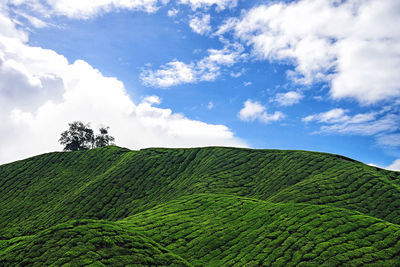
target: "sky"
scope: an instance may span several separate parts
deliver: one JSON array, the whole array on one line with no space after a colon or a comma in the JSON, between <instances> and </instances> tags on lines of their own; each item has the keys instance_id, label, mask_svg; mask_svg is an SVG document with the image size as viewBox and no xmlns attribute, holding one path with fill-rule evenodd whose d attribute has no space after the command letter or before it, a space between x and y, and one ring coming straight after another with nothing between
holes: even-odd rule
<instances>
[{"instance_id":1,"label":"sky","mask_svg":"<svg viewBox=\"0 0 400 267\"><path fill-rule=\"evenodd\" d=\"M344 155L368 164L393 170L400 170L400 29L400 0L301 0L295 1L203 0L4 0L0 4L0 140L0 164L10 162L43 153L63 150L58 140L62 131L68 129L68 123L78 120L91 125L95 129L108 125L117 145L127 148L225 146L276 149L310 150Z\"/></svg>"}]
</instances>

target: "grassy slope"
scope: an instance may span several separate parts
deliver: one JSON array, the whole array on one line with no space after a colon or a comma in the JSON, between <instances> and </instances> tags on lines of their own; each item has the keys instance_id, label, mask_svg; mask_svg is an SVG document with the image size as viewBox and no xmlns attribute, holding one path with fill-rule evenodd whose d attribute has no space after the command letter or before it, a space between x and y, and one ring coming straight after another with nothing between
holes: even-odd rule
<instances>
[{"instance_id":1,"label":"grassy slope","mask_svg":"<svg viewBox=\"0 0 400 267\"><path fill-rule=\"evenodd\" d=\"M256 266L267 266L274 264L282 266L305 265L310 265L310 261L317 265L325 263L327 265L357 265L376 264L390 266L395 266L400 263L400 226L349 210L327 206L300 204L274 203L247 198L214 194L198 194L190 196L186 196L138 214L121 221L121 224L144 232L150 237L174 252L182 256L194 265L202 266L207 265L220 266L225 265L230 266L234 265L241 266L248 264Z\"/></svg>"},{"instance_id":2,"label":"grassy slope","mask_svg":"<svg viewBox=\"0 0 400 267\"><path fill-rule=\"evenodd\" d=\"M72 221L54 226L35 235L22 238L17 238L0 243L0 248L4 248L0 253L0 265L9 266L24 266L29 265L44 266L53 265L57 266L61 265L66 266L82 266L92 264L92 266L125 266L130 264L151 265L166 265L189 266L190 264L180 257L172 253L153 241L139 233L133 230L128 231L115 223L100 221L81 220L79 221Z\"/></svg>"},{"instance_id":3,"label":"grassy slope","mask_svg":"<svg viewBox=\"0 0 400 267\"><path fill-rule=\"evenodd\" d=\"M366 237L360 234L356 245L361 251L351 259L367 262L373 262L379 259L398 260L398 225L400 221L400 173L381 170L340 156L322 153L298 151L258 150L225 148L177 149L151 149L132 151L116 147L110 147L85 152L61 153L52 153L0 166L0 239L34 234L32 238L38 238L38 231L74 219L90 219L114 221L122 220L130 230L136 227L143 233L192 263L209 263L226 264L236 262L278 262L283 256L277 252L267 260L264 256L282 246L280 241L265 243L262 248L263 253L254 254L251 260L242 257L243 251L251 251L256 244L256 234L269 235L280 235L287 240L297 240L302 217L293 214L308 212L310 216L323 215L324 221L330 221L325 228L319 226L315 229L335 230L338 223L345 229L339 231L339 236L354 238L353 232L376 225L385 225L383 234L380 229L371 230ZM283 252L297 254L289 262L301 260L319 262L327 256L301 250L308 246L314 248L324 244L328 247L324 251L333 250L326 243L329 237L312 232L304 235L304 240ZM258 226L251 226L243 230L248 239L235 239L223 248L211 249L200 245L221 232L236 233L222 228L233 229L239 222L250 225L250 220L259 222ZM192 252L182 250L191 243L178 237L183 230L195 233L199 232L199 238ZM218 220L212 206L212 202L231 203L224 209L218 211L226 220ZM149 226L164 219L176 223L173 227L156 228L151 232ZM294 225L288 234L284 235L285 231L266 228L271 223L278 228L291 221ZM260 218L246 217L247 209L234 209L244 203L250 210L257 210ZM350 249L338 244L337 254L343 250L358 251L353 245ZM180 207L179 214L161 213L175 207ZM185 228L188 222L197 224L196 232ZM171 242L153 232L161 229ZM389 242L386 238L388 232L396 237ZM209 228L199 222L209 222L213 227ZM344 261L337 258L330 256L333 261ZM224 254L236 255L231 259ZM368 245L367 236L372 236ZM369 255L366 260L360 255ZM202 203L198 208L195 203Z\"/></svg>"}]
</instances>

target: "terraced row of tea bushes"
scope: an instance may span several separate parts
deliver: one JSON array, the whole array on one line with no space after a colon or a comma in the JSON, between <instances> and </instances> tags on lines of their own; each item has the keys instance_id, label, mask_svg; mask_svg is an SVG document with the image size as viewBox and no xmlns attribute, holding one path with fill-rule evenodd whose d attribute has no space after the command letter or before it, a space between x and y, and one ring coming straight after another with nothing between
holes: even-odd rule
<instances>
[{"instance_id":1,"label":"terraced row of tea bushes","mask_svg":"<svg viewBox=\"0 0 400 267\"><path fill-rule=\"evenodd\" d=\"M71 221L51 227L32 236L21 237L0 241L0 266L46 266L50 265L79 266L87 265L96 266L154 265L197 266L339 266L397 266L400 261L400 226L352 211L328 206L287 203L276 203L235 196L216 194L196 194L171 201L117 222L86 220Z\"/></svg>"},{"instance_id":2,"label":"terraced row of tea bushes","mask_svg":"<svg viewBox=\"0 0 400 267\"><path fill-rule=\"evenodd\" d=\"M87 151L81 151L70 153L51 153L38 156L24 160L0 166L0 237L10 237L7 233L13 232L13 236L29 234L39 229L43 229L60 221L51 221L50 212L59 213L60 207L67 201L95 179L100 174L107 172L128 150L114 147L110 147L106 149L98 149ZM60 216L65 216L65 214L60 214Z\"/></svg>"},{"instance_id":3,"label":"terraced row of tea bushes","mask_svg":"<svg viewBox=\"0 0 400 267\"><path fill-rule=\"evenodd\" d=\"M18 238L0 243L0 247L9 247L4 250L0 250L0 266L85 266L89 265L94 266L125 266L134 264L137 266L151 266L149 265L162 266L172 265L179 266L189 266L190 264L180 257L172 253L153 241L134 231L127 231L120 226L113 223L102 221L73 221L58 225L32 236L22 238Z\"/></svg>"},{"instance_id":4,"label":"terraced row of tea bushes","mask_svg":"<svg viewBox=\"0 0 400 267\"><path fill-rule=\"evenodd\" d=\"M38 230L73 219L99 219L115 221L145 210L185 195L197 193L218 193L249 197L266 200L317 203L323 195L324 204L349 208L393 222L398 222L398 204L400 197L397 180L400 180L398 173L379 170L340 156L321 153L300 151L256 150L214 147L187 149L149 149L134 151L116 147L109 147L82 152L52 153L5 165L0 166L0 237L7 238L35 233ZM356 185L366 181L380 186L380 192L373 186L370 192L365 193L361 202L358 195L362 193L357 187L345 194L341 190L345 190L351 184ZM391 191L391 196L379 194L383 190ZM370 195L375 198L374 204L367 204ZM284 192L293 193L289 190L294 190L293 196L287 197ZM331 192L322 192L325 188L329 188ZM331 195L333 203L327 200ZM309 185L307 190L303 185Z\"/></svg>"},{"instance_id":5,"label":"terraced row of tea bushes","mask_svg":"<svg viewBox=\"0 0 400 267\"><path fill-rule=\"evenodd\" d=\"M351 266L398 266L400 261L400 226L347 210L325 206L298 204L274 203L246 198L214 194L198 194L190 196L186 196L151 209L120 221L123 226L145 233L154 240L187 260L192 264L198 266L315 266L319 265L334 266L346 265Z\"/></svg>"},{"instance_id":6,"label":"terraced row of tea bushes","mask_svg":"<svg viewBox=\"0 0 400 267\"><path fill-rule=\"evenodd\" d=\"M384 176L379 176L362 171L361 167L348 166L338 169L333 169L317 176L306 179L292 186L282 190L268 200L275 202L285 202L306 203L324 205L330 205L334 207L342 207L351 210L356 210L372 216L386 220L393 223L400 224L400 186Z\"/></svg>"},{"instance_id":7,"label":"terraced row of tea bushes","mask_svg":"<svg viewBox=\"0 0 400 267\"><path fill-rule=\"evenodd\" d=\"M108 147L84 152L52 153L0 166L0 266L51 265L77 266L85 264L95 266L140 264L145 265L248 266L313 266L317 265L338 266L400 266L400 216L399 211L400 189L400 173L381 170L337 155L300 151L256 150L214 147L187 149L167 149L157 148L134 151L116 147Z\"/></svg>"}]
</instances>

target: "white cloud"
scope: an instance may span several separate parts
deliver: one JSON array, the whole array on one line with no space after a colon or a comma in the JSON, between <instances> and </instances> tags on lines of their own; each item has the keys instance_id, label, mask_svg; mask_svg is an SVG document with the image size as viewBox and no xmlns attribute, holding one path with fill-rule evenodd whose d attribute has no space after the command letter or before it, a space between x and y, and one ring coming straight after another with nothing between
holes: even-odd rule
<instances>
[{"instance_id":1,"label":"white cloud","mask_svg":"<svg viewBox=\"0 0 400 267\"><path fill-rule=\"evenodd\" d=\"M169 0L28 0L24 1L18 0L5 0L11 5L18 8L23 7L37 13L39 13L43 16L50 16L59 15L77 19L88 19L97 15L121 9L134 10L139 10L147 12L153 12L157 11L160 5L166 4Z\"/></svg>"},{"instance_id":2,"label":"white cloud","mask_svg":"<svg viewBox=\"0 0 400 267\"><path fill-rule=\"evenodd\" d=\"M380 133L384 133L394 131L399 128L400 118L394 114L390 114L375 120L369 120L369 116L367 114L366 117L365 122L354 122L351 120L342 123L326 126L321 126L321 132L330 133L346 134L355 135L359 135L372 136Z\"/></svg>"},{"instance_id":3,"label":"white cloud","mask_svg":"<svg viewBox=\"0 0 400 267\"><path fill-rule=\"evenodd\" d=\"M207 104L207 109L211 110L212 109L214 108L214 105L212 101L209 101L208 106Z\"/></svg>"},{"instance_id":4,"label":"white cloud","mask_svg":"<svg viewBox=\"0 0 400 267\"><path fill-rule=\"evenodd\" d=\"M23 31L16 28L14 23L9 18L6 12L5 7L4 8L0 2L0 27L1 33L3 37L14 38L15 38L19 39L23 41L27 41L28 37L28 35Z\"/></svg>"},{"instance_id":5,"label":"white cloud","mask_svg":"<svg viewBox=\"0 0 400 267\"><path fill-rule=\"evenodd\" d=\"M224 46L224 48L219 50L215 49L208 49L208 55L199 61L187 64L183 62L175 60L166 64L161 66L158 70L145 69L141 74L141 79L144 85L165 88L181 84L189 83L193 83L201 81L214 81L221 73L221 67L227 66L231 66L247 55L243 54L242 55L243 47L236 44Z\"/></svg>"},{"instance_id":6,"label":"white cloud","mask_svg":"<svg viewBox=\"0 0 400 267\"><path fill-rule=\"evenodd\" d=\"M334 123L341 122L349 120L350 116L344 115L349 111L339 108L335 108L337 109L333 109L326 112L310 115L302 119L303 122L317 121L321 123Z\"/></svg>"},{"instance_id":7,"label":"white cloud","mask_svg":"<svg viewBox=\"0 0 400 267\"><path fill-rule=\"evenodd\" d=\"M243 82L243 85L246 87L251 85L253 83L249 81L247 82Z\"/></svg>"},{"instance_id":8,"label":"white cloud","mask_svg":"<svg viewBox=\"0 0 400 267\"><path fill-rule=\"evenodd\" d=\"M158 96L154 95L150 95L152 96L147 96L143 98L142 103L147 103L151 105L154 104L159 104L161 103L161 99Z\"/></svg>"},{"instance_id":9,"label":"white cloud","mask_svg":"<svg viewBox=\"0 0 400 267\"><path fill-rule=\"evenodd\" d=\"M386 134L397 130L400 126L400 116L388 113L384 114L376 112L364 113L357 114L352 116L346 114L350 111L337 108L326 112L307 116L301 120L307 123L313 121L324 124L320 129L320 133L357 135L372 136L379 134Z\"/></svg>"},{"instance_id":10,"label":"white cloud","mask_svg":"<svg viewBox=\"0 0 400 267\"><path fill-rule=\"evenodd\" d=\"M223 10L227 8L232 8L237 6L237 0L179 0L179 3L184 4L190 5L193 10L200 9L207 9L215 4L217 11L219 11Z\"/></svg>"},{"instance_id":11,"label":"white cloud","mask_svg":"<svg viewBox=\"0 0 400 267\"><path fill-rule=\"evenodd\" d=\"M393 161L393 163L385 167L380 166L373 163L369 163L368 165L374 167L376 167L388 170L395 171L400 171L400 159L397 159Z\"/></svg>"},{"instance_id":12,"label":"white cloud","mask_svg":"<svg viewBox=\"0 0 400 267\"><path fill-rule=\"evenodd\" d=\"M242 71L236 72L232 72L231 71L230 76L234 78L238 78L244 74L244 73L243 69Z\"/></svg>"},{"instance_id":13,"label":"white cloud","mask_svg":"<svg viewBox=\"0 0 400 267\"><path fill-rule=\"evenodd\" d=\"M210 19L210 15L208 14L202 15L201 17L199 16L194 17L190 20L189 25L190 27L194 32L199 34L202 35L209 33L211 30Z\"/></svg>"},{"instance_id":14,"label":"white cloud","mask_svg":"<svg viewBox=\"0 0 400 267\"><path fill-rule=\"evenodd\" d=\"M238 78L242 76L246 71L245 67L244 69L243 67L240 71L236 72L232 72L231 71L230 76L234 78Z\"/></svg>"},{"instance_id":15,"label":"white cloud","mask_svg":"<svg viewBox=\"0 0 400 267\"><path fill-rule=\"evenodd\" d=\"M218 28L213 34L213 35L217 36L221 36L226 33L233 30L237 25L240 21L238 18L231 17L231 18L226 19Z\"/></svg>"},{"instance_id":16,"label":"white cloud","mask_svg":"<svg viewBox=\"0 0 400 267\"><path fill-rule=\"evenodd\" d=\"M385 146L400 147L400 135L399 133L397 134L388 134L380 136L377 139L378 143Z\"/></svg>"},{"instance_id":17,"label":"white cloud","mask_svg":"<svg viewBox=\"0 0 400 267\"><path fill-rule=\"evenodd\" d=\"M49 25L48 23L36 17L26 14L27 13L17 11L16 14L21 17L27 20L33 27L37 28L41 28L48 27Z\"/></svg>"},{"instance_id":18,"label":"white cloud","mask_svg":"<svg viewBox=\"0 0 400 267\"><path fill-rule=\"evenodd\" d=\"M195 81L196 72L193 64L186 64L182 62L178 61L173 61L164 65L157 71L148 70L142 71L141 78L144 84L147 85L161 87L168 87L183 83L190 83Z\"/></svg>"},{"instance_id":19,"label":"white cloud","mask_svg":"<svg viewBox=\"0 0 400 267\"><path fill-rule=\"evenodd\" d=\"M288 73L295 81L308 84L318 81L326 81L331 84L330 93L333 98L354 98L363 104L371 104L382 100L400 97L400 76L398 72L400 65L400 32L397 26L400 22L400 2L396 0L367 0L363 1L355 0L341 1L302 0L286 3L276 3L258 6L245 13L241 19L232 18L220 27L216 34L224 34L231 30L237 38L252 48L254 55L261 59L289 62L295 66L294 71Z\"/></svg>"},{"instance_id":20,"label":"white cloud","mask_svg":"<svg viewBox=\"0 0 400 267\"><path fill-rule=\"evenodd\" d=\"M396 159L393 163L386 167L384 168L386 169L394 171L400 171L400 159Z\"/></svg>"},{"instance_id":21,"label":"white cloud","mask_svg":"<svg viewBox=\"0 0 400 267\"><path fill-rule=\"evenodd\" d=\"M374 167L379 167L379 166L373 163L368 163L367 165Z\"/></svg>"},{"instance_id":22,"label":"white cloud","mask_svg":"<svg viewBox=\"0 0 400 267\"><path fill-rule=\"evenodd\" d=\"M171 8L173 9L168 10L168 12L167 13L169 17L175 17L179 12L179 10L177 9Z\"/></svg>"},{"instance_id":23,"label":"white cloud","mask_svg":"<svg viewBox=\"0 0 400 267\"><path fill-rule=\"evenodd\" d=\"M258 120L263 123L269 123L273 121L277 121L282 119L286 116L283 113L278 111L272 114L270 114L266 112L266 108L258 102L257 101L253 101L249 99L244 104L244 106L240 111L238 115L239 119L243 121L253 121Z\"/></svg>"},{"instance_id":24,"label":"white cloud","mask_svg":"<svg viewBox=\"0 0 400 267\"><path fill-rule=\"evenodd\" d=\"M27 10L30 10L43 16L64 16L76 19L88 19L98 15L121 9L132 10L138 10L151 13L157 11L162 6L167 4L170 0L23 0L6 0L7 3L16 7L22 7ZM227 8L231 8L237 6L237 0L179 0L177 3L189 5L193 10L200 9L207 9L215 5L217 12ZM167 12L169 16L174 16L178 13L178 9L171 9Z\"/></svg>"},{"instance_id":25,"label":"white cloud","mask_svg":"<svg viewBox=\"0 0 400 267\"><path fill-rule=\"evenodd\" d=\"M289 91L291 92L283 93L278 93L275 98L275 101L279 103L280 105L285 106L290 106L299 103L300 101L304 96L304 95L298 92L294 91Z\"/></svg>"},{"instance_id":26,"label":"white cloud","mask_svg":"<svg viewBox=\"0 0 400 267\"><path fill-rule=\"evenodd\" d=\"M2 123L0 127L0 162L3 163L42 153L62 149L57 141L60 133L68 127L68 122L79 120L92 123L92 126L107 125L111 127L111 134L115 136L117 144L134 149L152 146L185 147L213 145L236 146L247 146L244 142L234 136L230 129L223 125L215 125L189 119L182 114L176 113L169 109L154 107L162 101L156 96L145 97L141 103L135 104L128 95L122 82L116 78L103 76L101 72L82 60L78 60L71 64L61 55L51 50L29 46L25 41L26 35L13 28L13 23L7 20L7 14L0 12L0 23L8 27L0 27L0 119Z\"/></svg>"}]
</instances>

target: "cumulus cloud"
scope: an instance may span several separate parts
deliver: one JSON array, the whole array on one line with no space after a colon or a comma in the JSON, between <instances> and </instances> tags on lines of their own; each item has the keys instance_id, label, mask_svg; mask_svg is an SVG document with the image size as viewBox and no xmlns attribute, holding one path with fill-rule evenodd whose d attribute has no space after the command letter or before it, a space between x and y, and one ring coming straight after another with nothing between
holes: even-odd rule
<instances>
[{"instance_id":1,"label":"cumulus cloud","mask_svg":"<svg viewBox=\"0 0 400 267\"><path fill-rule=\"evenodd\" d=\"M326 112L310 115L301 120L306 123L314 121L325 125L320 127L320 133L357 135L372 136L379 134L386 134L397 130L400 126L400 116L393 114L381 112L360 113L352 116L346 114L350 111L338 108L337 109L333 109Z\"/></svg>"},{"instance_id":2,"label":"cumulus cloud","mask_svg":"<svg viewBox=\"0 0 400 267\"><path fill-rule=\"evenodd\" d=\"M161 103L161 99L158 96L154 95L150 95L152 96L147 96L143 98L142 103L147 103L151 105L154 104L159 104Z\"/></svg>"},{"instance_id":3,"label":"cumulus cloud","mask_svg":"<svg viewBox=\"0 0 400 267\"><path fill-rule=\"evenodd\" d=\"M252 48L253 53L257 58L273 61L283 61L294 65L294 70L288 73L289 77L300 83L308 84L320 81L325 81L331 84L330 94L334 99L349 98L354 98L365 105L400 96L400 76L398 72L400 65L400 32L397 26L400 22L400 2L396 0L369 0L361 1L357 0L339 1L302 0L290 2L276 2L272 4L256 6L247 12L239 19L235 18L228 19L215 33L222 35L232 31L235 37Z\"/></svg>"},{"instance_id":4,"label":"cumulus cloud","mask_svg":"<svg viewBox=\"0 0 400 267\"><path fill-rule=\"evenodd\" d=\"M28 40L28 36L26 32L23 31L16 28L15 25L8 15L5 7L4 4L0 3L0 27L1 33L3 38L15 38L24 41L24 42Z\"/></svg>"},{"instance_id":5,"label":"cumulus cloud","mask_svg":"<svg viewBox=\"0 0 400 267\"><path fill-rule=\"evenodd\" d=\"M210 20L210 16L211 15L207 14L201 16L197 16L192 18L189 23L190 28L196 33L203 35L209 33L211 30Z\"/></svg>"},{"instance_id":6,"label":"cumulus cloud","mask_svg":"<svg viewBox=\"0 0 400 267\"><path fill-rule=\"evenodd\" d=\"M373 167L376 167L388 170L395 171L400 171L400 159L397 159L393 161L394 162L387 166L380 166L373 163L366 164Z\"/></svg>"},{"instance_id":7,"label":"cumulus cloud","mask_svg":"<svg viewBox=\"0 0 400 267\"><path fill-rule=\"evenodd\" d=\"M231 66L246 56L243 52L243 46L236 44L231 45L227 45L222 49L208 49L208 55L202 59L195 62L187 63L175 60L163 65L157 70L145 69L140 76L144 85L165 88L181 84L192 83L203 81L214 81L221 73L221 67Z\"/></svg>"},{"instance_id":8,"label":"cumulus cloud","mask_svg":"<svg viewBox=\"0 0 400 267\"><path fill-rule=\"evenodd\" d=\"M400 171L400 159L396 159L393 163L386 167L384 168L386 169L394 171Z\"/></svg>"},{"instance_id":9,"label":"cumulus cloud","mask_svg":"<svg viewBox=\"0 0 400 267\"><path fill-rule=\"evenodd\" d=\"M41 153L62 149L57 141L60 133L68 127L68 122L79 120L85 122L91 122L93 127L101 125L109 125L118 145L124 146L135 149L152 146L185 147L213 145L236 146L246 146L245 142L235 137L231 130L223 125L214 125L190 119L179 113L175 113L169 109L156 107L162 100L155 95L146 97L139 103L134 103L127 93L122 82L113 77L106 77L100 72L81 59L71 63L63 56L51 50L31 46L26 43L27 35L17 30L11 21L7 21L7 14L0 12L0 24L7 27L0 27L0 119L2 123L0 127L1 148L0 153L0 162L4 163Z\"/></svg>"},{"instance_id":10,"label":"cumulus cloud","mask_svg":"<svg viewBox=\"0 0 400 267\"><path fill-rule=\"evenodd\" d=\"M227 8L232 8L237 6L237 0L179 0L179 3L189 5L193 10L200 9L207 9L215 5L218 12L219 11L223 10Z\"/></svg>"},{"instance_id":11,"label":"cumulus cloud","mask_svg":"<svg viewBox=\"0 0 400 267\"><path fill-rule=\"evenodd\" d=\"M249 100L245 101L244 106L240 111L238 115L239 119L243 121L253 121L257 120L263 123L269 123L274 121L278 121L284 118L285 116L282 112L276 111L275 113L271 114L267 113L266 111L266 107L265 107L259 103L259 102L248 99Z\"/></svg>"},{"instance_id":12,"label":"cumulus cloud","mask_svg":"<svg viewBox=\"0 0 400 267\"><path fill-rule=\"evenodd\" d=\"M304 96L304 95L298 92L294 91L289 91L291 92L283 93L278 93L275 98L275 101L279 103L280 105L285 106L290 106L299 103L300 101Z\"/></svg>"}]
</instances>

